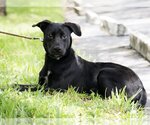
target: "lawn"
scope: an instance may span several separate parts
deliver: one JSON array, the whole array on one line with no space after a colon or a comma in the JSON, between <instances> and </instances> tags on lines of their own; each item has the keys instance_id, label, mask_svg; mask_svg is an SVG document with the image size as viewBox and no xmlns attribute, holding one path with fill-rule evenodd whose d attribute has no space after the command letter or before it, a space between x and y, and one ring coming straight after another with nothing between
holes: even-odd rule
<instances>
[{"instance_id":1,"label":"lawn","mask_svg":"<svg viewBox=\"0 0 150 125\"><path fill-rule=\"evenodd\" d=\"M101 99L99 95L93 93L90 95L76 93L72 87L64 93L53 91L54 92L45 93L41 91L33 92L19 92L13 89L12 89L11 85L16 84L37 84L38 80L38 74L43 64L44 58L44 50L41 42L28 40L23 39L9 36L1 35L0 33L0 118L45 118L45 120L50 120L46 118L58 119L57 120L61 118L65 124L67 118L67 124L70 119L70 122L83 124L87 121L91 124L101 124L105 122L110 122L113 124L117 122L125 124L136 123L142 124L142 122L145 117L143 110L137 110L135 104L131 104L129 100L125 101L125 98L123 92L119 95L115 96L113 94L112 99L107 99L105 100ZM45 8L43 2L37 0L36 4L32 1L27 0L26 2L22 0L15 0L19 2L14 3L8 0L8 9L7 7L8 17L0 17L0 30L2 30L14 33L30 36L42 37L43 34L41 32L38 28L32 28L31 26L36 23L42 20L47 19L54 21L61 22L64 20L63 9L57 6L61 3L60 0L46 0L47 3L51 3L49 7L47 4ZM40 6L37 5L38 1ZM0 123L2 122L0 119Z\"/></svg>"}]
</instances>

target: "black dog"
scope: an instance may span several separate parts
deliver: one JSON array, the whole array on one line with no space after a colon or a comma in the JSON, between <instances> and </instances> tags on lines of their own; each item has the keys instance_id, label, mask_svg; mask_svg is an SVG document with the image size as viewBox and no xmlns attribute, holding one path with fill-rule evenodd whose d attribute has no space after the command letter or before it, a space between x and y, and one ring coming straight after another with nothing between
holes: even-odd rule
<instances>
[{"instance_id":1,"label":"black dog","mask_svg":"<svg viewBox=\"0 0 150 125\"><path fill-rule=\"evenodd\" d=\"M47 20L43 20L45 21L40 22L35 25L33 25L33 27L37 26L43 31L44 35L43 45L46 52L45 57L45 63L40 73L39 74L39 84L45 86L45 90L50 88L54 89L65 90L69 88L71 86L77 88L78 92L85 92L90 93L91 91L99 93L102 97L107 97L111 96L111 92L116 90L117 89L119 90L125 88L125 91L127 95L127 97L131 97L135 95L136 95L133 100L133 101L138 102L139 106L145 106L147 98L145 90L142 83L137 75L130 69L126 67L117 64L111 63L102 63L98 62L98 63L89 62L76 55L74 51L71 47L72 43L71 33L74 32L77 36L81 36L81 32L80 27L76 24L68 22L66 23L54 23Z\"/></svg>"}]
</instances>

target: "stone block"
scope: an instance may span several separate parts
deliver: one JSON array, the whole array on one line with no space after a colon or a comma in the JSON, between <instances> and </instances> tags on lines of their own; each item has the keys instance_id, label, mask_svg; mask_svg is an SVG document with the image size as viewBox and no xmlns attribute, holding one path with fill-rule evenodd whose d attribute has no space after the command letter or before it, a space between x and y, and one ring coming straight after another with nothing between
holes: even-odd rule
<instances>
[{"instance_id":1,"label":"stone block","mask_svg":"<svg viewBox=\"0 0 150 125\"><path fill-rule=\"evenodd\" d=\"M150 38L147 36L143 34L139 33L135 32L137 33L133 32L135 33L131 33L130 36L130 43L131 47L138 51L143 57L150 61Z\"/></svg>"},{"instance_id":2,"label":"stone block","mask_svg":"<svg viewBox=\"0 0 150 125\"><path fill-rule=\"evenodd\" d=\"M92 24L99 24L100 23L99 16L95 13L92 11L88 10L86 12L85 11L86 21Z\"/></svg>"},{"instance_id":3,"label":"stone block","mask_svg":"<svg viewBox=\"0 0 150 125\"><path fill-rule=\"evenodd\" d=\"M110 35L121 36L129 34L127 32L127 28L121 23L109 17L103 16L102 16L98 19L100 19L100 28L105 31L109 33Z\"/></svg>"}]
</instances>

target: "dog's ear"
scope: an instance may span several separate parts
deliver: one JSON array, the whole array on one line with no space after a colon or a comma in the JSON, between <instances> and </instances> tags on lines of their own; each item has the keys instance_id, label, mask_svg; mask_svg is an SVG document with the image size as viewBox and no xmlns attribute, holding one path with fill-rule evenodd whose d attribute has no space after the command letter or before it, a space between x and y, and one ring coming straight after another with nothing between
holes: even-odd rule
<instances>
[{"instance_id":1,"label":"dog's ear","mask_svg":"<svg viewBox=\"0 0 150 125\"><path fill-rule=\"evenodd\" d=\"M36 24L32 25L32 27L36 27L37 25L44 33L44 31L51 22L52 21L46 20L44 20Z\"/></svg>"},{"instance_id":2,"label":"dog's ear","mask_svg":"<svg viewBox=\"0 0 150 125\"><path fill-rule=\"evenodd\" d=\"M81 30L79 25L74 23L68 22L64 23L64 25L68 27L71 31L72 32L74 32L77 36L81 36Z\"/></svg>"}]
</instances>

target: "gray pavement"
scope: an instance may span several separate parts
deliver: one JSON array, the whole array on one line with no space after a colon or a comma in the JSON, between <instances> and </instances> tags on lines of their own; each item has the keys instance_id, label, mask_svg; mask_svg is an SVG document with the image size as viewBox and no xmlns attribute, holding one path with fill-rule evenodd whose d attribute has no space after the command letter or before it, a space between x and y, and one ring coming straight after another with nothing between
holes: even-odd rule
<instances>
[{"instance_id":1,"label":"gray pavement","mask_svg":"<svg viewBox=\"0 0 150 125\"><path fill-rule=\"evenodd\" d=\"M109 0L101 1L97 0L93 0L92 2L89 0L77 0L76 2L75 0L75 5L80 12L79 15L80 13L84 13L89 23L99 24L101 28L102 29L107 32L111 35L121 36L124 35L129 35L130 37L130 45L135 49L145 58L150 61L150 13L150 1L148 0L112 0L114 1Z\"/></svg>"},{"instance_id":2,"label":"gray pavement","mask_svg":"<svg viewBox=\"0 0 150 125\"><path fill-rule=\"evenodd\" d=\"M106 15L119 20L130 20L128 19L132 20L144 18L150 17L150 1L148 0L112 0L114 1L108 0L103 1L99 0L93 0L92 2L89 0L81 0L84 2L82 3L90 3L91 7L87 5L87 7L85 4L82 6L85 6L88 10L88 8L93 9L91 10L99 14L100 15Z\"/></svg>"},{"instance_id":3,"label":"gray pavement","mask_svg":"<svg viewBox=\"0 0 150 125\"><path fill-rule=\"evenodd\" d=\"M112 0L114 1L108 0L103 1L101 0L92 0L94 1L88 0L80 0L80 6L84 7L84 9L89 10L91 10L101 16L108 16L115 19L124 21L125 20L130 20L141 19L150 18L150 1L148 0Z\"/></svg>"},{"instance_id":4,"label":"gray pavement","mask_svg":"<svg viewBox=\"0 0 150 125\"><path fill-rule=\"evenodd\" d=\"M128 29L141 32L148 35L150 37L150 0L112 0L114 1L108 0L103 1L99 0L93 0L91 3L91 0L80 0L80 6L84 8L85 12L86 10L90 10L96 13L99 17L104 17L102 16L108 17L114 19L118 22L125 25Z\"/></svg>"},{"instance_id":5,"label":"gray pavement","mask_svg":"<svg viewBox=\"0 0 150 125\"><path fill-rule=\"evenodd\" d=\"M149 108L150 104L150 82L149 84L150 78L150 63L146 60L139 54L135 51L136 50L131 49L130 45L129 36L125 36L119 37L115 36L111 36L104 32L100 30L99 25L87 23L86 21L86 17L84 16L79 16L74 13L75 12L71 10L67 10L66 13L66 21L74 22L79 24L81 27L82 32L82 36L80 38L73 35L73 47L77 53L83 57L84 58L91 61L110 62L112 62L124 65L129 67L137 73L142 81L146 89L148 96L148 100L147 105Z\"/></svg>"}]
</instances>

